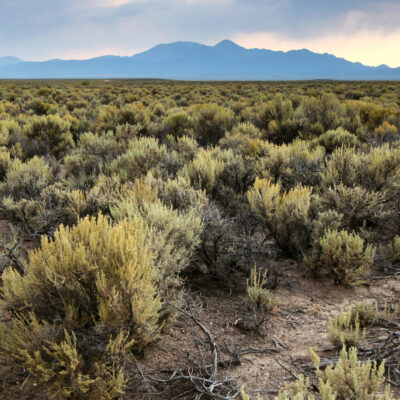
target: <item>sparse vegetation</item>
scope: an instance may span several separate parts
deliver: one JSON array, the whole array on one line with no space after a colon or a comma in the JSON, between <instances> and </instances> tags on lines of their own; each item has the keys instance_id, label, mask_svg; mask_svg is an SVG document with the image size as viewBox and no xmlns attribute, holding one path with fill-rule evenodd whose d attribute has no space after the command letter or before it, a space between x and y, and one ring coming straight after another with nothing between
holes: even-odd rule
<instances>
[{"instance_id":1,"label":"sparse vegetation","mask_svg":"<svg viewBox=\"0 0 400 400\"><path fill-rule=\"evenodd\" d=\"M336 316L332 318L329 322L328 329L328 337L331 342L336 346L359 346L361 342L365 335L365 331L360 330L360 322L358 313L354 314L353 310L346 312L342 312Z\"/></svg>"},{"instance_id":2,"label":"sparse vegetation","mask_svg":"<svg viewBox=\"0 0 400 400\"><path fill-rule=\"evenodd\" d=\"M274 305L274 300L272 292L266 288L267 280L267 271L262 272L255 267L251 269L250 277L247 283L247 287L246 289L248 305L256 329L258 329L263 322L268 318L268 315Z\"/></svg>"},{"instance_id":3,"label":"sparse vegetation","mask_svg":"<svg viewBox=\"0 0 400 400\"><path fill-rule=\"evenodd\" d=\"M368 361L364 364L357 359L357 350L353 347L348 350L343 346L339 359L335 366L328 366L325 370L320 369L320 357L311 349L311 357L316 369L316 374L318 378L318 395L313 393L309 379L302 376L294 383L288 385L279 395L276 400L313 400L317 399L324 400L390 400L394 398L391 395L389 386L386 386L384 393L379 393L384 383L384 363L380 363L379 368L376 363Z\"/></svg>"}]
</instances>

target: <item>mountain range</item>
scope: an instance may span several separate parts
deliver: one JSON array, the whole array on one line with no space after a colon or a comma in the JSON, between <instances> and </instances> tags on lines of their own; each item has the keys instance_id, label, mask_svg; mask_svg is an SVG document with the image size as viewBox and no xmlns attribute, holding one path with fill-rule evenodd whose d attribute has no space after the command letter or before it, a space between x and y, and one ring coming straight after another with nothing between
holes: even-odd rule
<instances>
[{"instance_id":1,"label":"mountain range","mask_svg":"<svg viewBox=\"0 0 400 400\"><path fill-rule=\"evenodd\" d=\"M276 51L264 49L246 49L229 40L224 40L213 47L193 42L178 42L158 45L146 51L129 57L113 56L105 56L82 60L66 60L56 59L38 62L24 61L15 57L0 57L0 79L41 79L96 78L100 79L113 78L151 78L193 80L296 80L319 79L356 80L400 80L400 68L391 68L385 65L375 67L367 66L357 62L351 62L327 53L323 54L315 53L308 50Z\"/></svg>"}]
</instances>

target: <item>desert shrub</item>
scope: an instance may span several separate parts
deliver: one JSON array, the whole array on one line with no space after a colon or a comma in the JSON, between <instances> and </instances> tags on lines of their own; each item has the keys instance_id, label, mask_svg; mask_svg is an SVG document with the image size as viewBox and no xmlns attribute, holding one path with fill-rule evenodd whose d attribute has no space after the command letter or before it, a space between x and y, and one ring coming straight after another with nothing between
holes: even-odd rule
<instances>
[{"instance_id":1,"label":"desert shrub","mask_svg":"<svg viewBox=\"0 0 400 400\"><path fill-rule=\"evenodd\" d=\"M336 346L359 346L365 335L365 331L360 331L360 325L359 316L357 312L354 316L352 311L344 312L342 311L341 313L334 317L329 321L328 330L328 337L331 342Z\"/></svg>"},{"instance_id":2,"label":"desert shrub","mask_svg":"<svg viewBox=\"0 0 400 400\"><path fill-rule=\"evenodd\" d=\"M333 230L339 230L342 225L343 214L338 213L336 210L328 210L326 211L322 211L318 212L312 224L312 231L311 238L312 242L313 242L323 236L325 231L328 229ZM316 201L316 202L318 206L318 201Z\"/></svg>"},{"instance_id":3,"label":"desert shrub","mask_svg":"<svg viewBox=\"0 0 400 400\"><path fill-rule=\"evenodd\" d=\"M395 262L400 262L400 236L398 235L396 235L392 242L389 246L389 250L391 257L391 259Z\"/></svg>"},{"instance_id":4,"label":"desert shrub","mask_svg":"<svg viewBox=\"0 0 400 400\"><path fill-rule=\"evenodd\" d=\"M33 110L35 114L40 116L43 115L47 114L50 110L51 109L51 105L47 103L40 99L36 99L30 106L32 110Z\"/></svg>"},{"instance_id":5,"label":"desert shrub","mask_svg":"<svg viewBox=\"0 0 400 400\"><path fill-rule=\"evenodd\" d=\"M178 112L171 114L164 119L165 132L175 138L179 138L185 136L191 135L194 124L194 122L190 115L185 112Z\"/></svg>"},{"instance_id":6,"label":"desert shrub","mask_svg":"<svg viewBox=\"0 0 400 400\"><path fill-rule=\"evenodd\" d=\"M72 228L60 227L53 240L43 237L40 249L30 252L27 274L21 277L14 269L7 269L3 274L4 285L1 289L2 305L14 313L11 323L0 323L1 346L0 359L3 364L12 362L27 369L32 376L46 383L50 394L65 398L114 398L123 393L125 383L124 370L124 359L129 358L129 348L141 349L156 339L160 328L158 322L161 305L154 282L153 255L147 243L148 230L139 219L122 221L113 227L105 217L100 215L96 218L85 218Z\"/></svg>"},{"instance_id":7,"label":"desert shrub","mask_svg":"<svg viewBox=\"0 0 400 400\"><path fill-rule=\"evenodd\" d=\"M125 123L127 124L119 125L117 126L114 135L117 141L118 142L122 144L123 143L127 144L131 140L138 135L138 131L136 126Z\"/></svg>"},{"instance_id":8,"label":"desert shrub","mask_svg":"<svg viewBox=\"0 0 400 400\"><path fill-rule=\"evenodd\" d=\"M215 151L201 149L194 160L184 166L178 174L190 182L193 187L199 190L205 190L208 194L212 193L215 184L218 178L224 169L225 164L223 157L215 157Z\"/></svg>"},{"instance_id":9,"label":"desert shrub","mask_svg":"<svg viewBox=\"0 0 400 400\"><path fill-rule=\"evenodd\" d=\"M343 346L339 359L335 366L329 366L324 370L320 370L320 358L311 350L311 355L320 384L329 385L337 400L354 400L391 399L390 390L387 386L385 394L381 395L378 394L385 381L384 376L384 362L380 363L379 368L376 362L368 361L364 363L358 360L357 355L357 349L353 347L347 351L345 346Z\"/></svg>"},{"instance_id":10,"label":"desert shrub","mask_svg":"<svg viewBox=\"0 0 400 400\"><path fill-rule=\"evenodd\" d=\"M119 120L118 109L115 105L107 105L102 107L99 111L98 116L96 123L96 132L106 132L110 130L114 131L119 124Z\"/></svg>"},{"instance_id":11,"label":"desert shrub","mask_svg":"<svg viewBox=\"0 0 400 400\"><path fill-rule=\"evenodd\" d=\"M336 284L354 284L369 268L373 262L375 253L375 249L370 245L365 246L364 241L361 237L354 233L349 233L344 230L339 231L330 229L327 229L322 237L315 239L311 253L305 256L304 260L307 266L318 275L323 274L328 274L332 276Z\"/></svg>"},{"instance_id":12,"label":"desert shrub","mask_svg":"<svg viewBox=\"0 0 400 400\"><path fill-rule=\"evenodd\" d=\"M10 168L12 164L12 162L10 154L5 148L0 148L0 182L4 180L8 171Z\"/></svg>"},{"instance_id":13,"label":"desert shrub","mask_svg":"<svg viewBox=\"0 0 400 400\"><path fill-rule=\"evenodd\" d=\"M139 216L149 228L148 239L150 248L155 255L154 265L155 271L155 281L159 288L161 298L173 301L181 284L179 275L182 270L188 266L195 249L199 245L203 224L196 210L190 210L186 212L180 212L162 203L159 198L157 188L150 175L140 180L136 180L133 190L129 190L120 197L111 208L111 215L117 222L126 218L130 219Z\"/></svg>"},{"instance_id":14,"label":"desert shrub","mask_svg":"<svg viewBox=\"0 0 400 400\"><path fill-rule=\"evenodd\" d=\"M35 199L23 199L16 201L11 197L5 197L1 203L0 208L4 216L8 219L18 223L26 234L37 236L44 234L53 235L60 224L69 225L75 224L85 208L85 201L84 194L80 191L67 189L60 183L55 183L43 189L39 197Z\"/></svg>"},{"instance_id":15,"label":"desert shrub","mask_svg":"<svg viewBox=\"0 0 400 400\"><path fill-rule=\"evenodd\" d=\"M2 124L0 126L0 147L7 146L9 143L9 132L7 128L7 127Z\"/></svg>"},{"instance_id":16,"label":"desert shrub","mask_svg":"<svg viewBox=\"0 0 400 400\"><path fill-rule=\"evenodd\" d=\"M364 102L360 106L360 115L361 121L366 128L370 130L373 130L382 125L385 119L390 115L392 111L388 108L376 104Z\"/></svg>"},{"instance_id":17,"label":"desert shrub","mask_svg":"<svg viewBox=\"0 0 400 400\"><path fill-rule=\"evenodd\" d=\"M253 267L250 273L250 277L247 282L246 292L247 296L247 304L256 329L259 328L263 322L267 319L269 314L275 303L272 292L266 287L267 283L267 271L262 272L255 267Z\"/></svg>"},{"instance_id":18,"label":"desert shrub","mask_svg":"<svg viewBox=\"0 0 400 400\"><path fill-rule=\"evenodd\" d=\"M275 182L280 181L285 188L290 188L300 184L311 186L315 186L319 184L320 180L320 173L323 166L325 152L323 147L318 146L312 149L306 141L296 140L288 145L277 146L275 145L269 147L268 154L264 157L259 159L257 163L256 170L258 176L268 178L272 178Z\"/></svg>"},{"instance_id":19,"label":"desert shrub","mask_svg":"<svg viewBox=\"0 0 400 400\"><path fill-rule=\"evenodd\" d=\"M99 175L94 184L90 189L85 191L85 201L84 208L81 212L82 215L96 215L100 212L106 215L110 215L111 211L110 210L115 203L115 201L129 188L122 184L117 176L113 175L114 176Z\"/></svg>"},{"instance_id":20,"label":"desert shrub","mask_svg":"<svg viewBox=\"0 0 400 400\"><path fill-rule=\"evenodd\" d=\"M104 106L99 112L97 121L95 127L96 132L101 133L111 131L116 132L118 126L127 124L134 127L137 134L145 134L149 124L149 117L146 109L144 105L140 103L136 103L132 104L129 104L121 108L111 105Z\"/></svg>"},{"instance_id":21,"label":"desert shrub","mask_svg":"<svg viewBox=\"0 0 400 400\"><path fill-rule=\"evenodd\" d=\"M24 163L18 159L14 159L6 174L2 183L0 183L0 192L3 197L11 197L15 200L19 200L25 198L39 198L41 191L54 181L54 172L51 166L41 158L36 156Z\"/></svg>"},{"instance_id":22,"label":"desert shrub","mask_svg":"<svg viewBox=\"0 0 400 400\"><path fill-rule=\"evenodd\" d=\"M400 147L394 148L391 147L387 144L373 148L366 156L363 162L364 169L361 173L359 180L361 185L372 191L379 191L384 190L392 179L397 179L400 175Z\"/></svg>"},{"instance_id":23,"label":"desert shrub","mask_svg":"<svg viewBox=\"0 0 400 400\"><path fill-rule=\"evenodd\" d=\"M310 215L311 196L312 188L299 186L282 193L282 189L280 183L274 183L269 179L256 179L253 187L248 193L248 200L252 209L261 217L266 227L273 237L280 248L290 255L295 256L299 255L306 248L310 233L309 232L311 226Z\"/></svg>"},{"instance_id":24,"label":"desert shrub","mask_svg":"<svg viewBox=\"0 0 400 400\"><path fill-rule=\"evenodd\" d=\"M81 135L76 149L64 158L65 176L71 186L77 188L84 189L93 185L98 175L102 173L112 161L120 155L124 150L124 144L117 141L113 133L109 132L102 134L95 134L88 132Z\"/></svg>"},{"instance_id":25,"label":"desert shrub","mask_svg":"<svg viewBox=\"0 0 400 400\"><path fill-rule=\"evenodd\" d=\"M167 154L167 150L165 145L159 144L158 140L151 138L144 138L136 138L129 143L129 147L127 151L112 161L107 170L108 173L118 175L122 182L134 182L136 178L139 178L146 175L150 171L155 171L160 165L160 164Z\"/></svg>"},{"instance_id":26,"label":"desert shrub","mask_svg":"<svg viewBox=\"0 0 400 400\"><path fill-rule=\"evenodd\" d=\"M80 135L79 140L79 150L85 158L93 158L98 160L97 163L103 162L104 163L109 163L120 154L123 152L124 144L117 141L117 136L110 131L102 134L94 134L90 132Z\"/></svg>"},{"instance_id":27,"label":"desert shrub","mask_svg":"<svg viewBox=\"0 0 400 400\"><path fill-rule=\"evenodd\" d=\"M0 119L0 147L2 146L6 146L8 147L17 140L20 139L22 128L21 130L20 126L16 120L12 119Z\"/></svg>"},{"instance_id":28,"label":"desert shrub","mask_svg":"<svg viewBox=\"0 0 400 400\"><path fill-rule=\"evenodd\" d=\"M255 262L257 251L260 252L260 243L253 239L252 235L246 232L245 225L231 216L221 207L213 201L202 210L201 216L204 226L201 236L201 244L198 252L200 268L212 274L213 276L226 282L235 272L240 271L249 272L249 263Z\"/></svg>"},{"instance_id":29,"label":"desert shrub","mask_svg":"<svg viewBox=\"0 0 400 400\"><path fill-rule=\"evenodd\" d=\"M336 211L342 215L341 226L346 229L359 231L362 228L371 227L375 227L384 219L387 214L385 208L386 198L385 193L377 192L370 192L366 189L358 186L350 187L340 184L329 189L322 194L320 203L323 209L331 209Z\"/></svg>"},{"instance_id":30,"label":"desert shrub","mask_svg":"<svg viewBox=\"0 0 400 400\"><path fill-rule=\"evenodd\" d=\"M400 155L400 148L392 148L387 144L382 146L373 148L369 153L357 153L354 148L340 148L335 150L330 158L322 175L322 185L326 188L342 183L347 186L352 187L357 185L362 186L371 191L380 191L385 189L390 181L399 175Z\"/></svg>"},{"instance_id":31,"label":"desert shrub","mask_svg":"<svg viewBox=\"0 0 400 400\"><path fill-rule=\"evenodd\" d=\"M359 143L356 135L353 134L345 130L341 127L337 128L337 129L328 131L319 136L312 141L312 146L320 146L324 147L327 153L332 153L336 148L345 147L358 147Z\"/></svg>"},{"instance_id":32,"label":"desert shrub","mask_svg":"<svg viewBox=\"0 0 400 400\"><path fill-rule=\"evenodd\" d=\"M296 111L294 117L298 124L301 137L305 138L312 139L330 130L334 130L341 127L354 133L359 124L357 112L352 107L341 104L338 98L332 94L324 94L318 98L316 97L303 97L300 105Z\"/></svg>"},{"instance_id":33,"label":"desert shrub","mask_svg":"<svg viewBox=\"0 0 400 400\"><path fill-rule=\"evenodd\" d=\"M304 378L304 376L300 375L297 381L294 382L285 386L284 390L279 392L279 394L276 400L316 400L316 394L312 393L309 378ZM318 389L320 396L320 400L336 400L336 394L332 390L328 382L326 385L323 381L319 381L319 385Z\"/></svg>"},{"instance_id":34,"label":"desert shrub","mask_svg":"<svg viewBox=\"0 0 400 400\"><path fill-rule=\"evenodd\" d=\"M64 158L65 176L68 181L70 186L76 188L85 189L92 186L97 178L97 176L105 171L110 163L116 158L123 153L126 148L123 142L118 142L113 133L110 131L103 134L94 134L90 132L82 134L79 139L78 146L69 154Z\"/></svg>"},{"instance_id":35,"label":"desert shrub","mask_svg":"<svg viewBox=\"0 0 400 400\"><path fill-rule=\"evenodd\" d=\"M208 199L204 190L195 190L186 179L182 177L178 177L175 179L169 179L168 181L158 180L157 183L159 197L164 204L180 211L186 211L193 210L201 213L204 207L208 205Z\"/></svg>"},{"instance_id":36,"label":"desert shrub","mask_svg":"<svg viewBox=\"0 0 400 400\"><path fill-rule=\"evenodd\" d=\"M241 388L240 392L241 398L241 400L250 400L250 397L246 394L244 385L242 385Z\"/></svg>"},{"instance_id":37,"label":"desert shrub","mask_svg":"<svg viewBox=\"0 0 400 400\"><path fill-rule=\"evenodd\" d=\"M386 230L390 235L388 239L391 240L395 235L399 234L400 230L400 171L396 171L396 172L387 183L385 189L387 204L386 210L389 214L384 226Z\"/></svg>"},{"instance_id":38,"label":"desert shrub","mask_svg":"<svg viewBox=\"0 0 400 400\"><path fill-rule=\"evenodd\" d=\"M240 195L242 197L254 183L256 177L254 167L254 161L250 158L244 158L240 156L236 156L225 164L224 168L220 174L215 185L216 196L223 199L227 202L236 195Z\"/></svg>"},{"instance_id":39,"label":"desert shrub","mask_svg":"<svg viewBox=\"0 0 400 400\"><path fill-rule=\"evenodd\" d=\"M23 273L25 272L24 257L23 259L21 248L22 240L20 231L16 228L13 225L9 224L9 231L7 234L3 234L0 238L1 247L0 248L0 285L1 283L1 275L5 269L9 268L13 268Z\"/></svg>"},{"instance_id":40,"label":"desert shrub","mask_svg":"<svg viewBox=\"0 0 400 400\"><path fill-rule=\"evenodd\" d=\"M242 123L241 123L232 128L232 130L226 132L224 137L217 143L219 147L224 150L230 150L235 154L239 154L245 157L250 157L254 158L265 155L265 147L269 147L269 143L261 140L262 133L259 129L249 122Z\"/></svg>"},{"instance_id":41,"label":"desert shrub","mask_svg":"<svg viewBox=\"0 0 400 400\"><path fill-rule=\"evenodd\" d=\"M358 320L361 327L366 327L371 325L372 321L377 317L378 313L378 308L376 302L372 303L363 302L353 306L351 309L351 321L354 326L357 320Z\"/></svg>"},{"instance_id":42,"label":"desert shrub","mask_svg":"<svg viewBox=\"0 0 400 400\"><path fill-rule=\"evenodd\" d=\"M313 392L308 378L301 375L297 381L286 386L284 390L280 392L276 400L314 400L318 399L323 400L393 400L390 391L389 384L385 388L384 393L380 393L385 380L383 376L384 372L384 362L377 366L376 362L373 363L369 360L365 363L358 360L356 348L351 348L347 351L345 345L341 351L338 362L334 366L330 365L324 370L320 369L320 359L316 353L311 350L311 357L315 367L318 380L318 395Z\"/></svg>"},{"instance_id":43,"label":"desert shrub","mask_svg":"<svg viewBox=\"0 0 400 400\"><path fill-rule=\"evenodd\" d=\"M259 157L267 156L269 154L269 150L272 144L257 137L252 137L238 133L233 133L227 132L225 136L219 141L219 147L224 150L228 150L233 152L234 154L241 155L244 157L249 157L255 159ZM233 128L232 132L236 131Z\"/></svg>"},{"instance_id":44,"label":"desert shrub","mask_svg":"<svg viewBox=\"0 0 400 400\"><path fill-rule=\"evenodd\" d=\"M7 149L15 159L16 157L23 158L25 157L22 147L21 143L25 141L22 133L22 129L17 121L13 119L7 119L1 120L0 118L0 158L2 158L1 155Z\"/></svg>"},{"instance_id":45,"label":"desert shrub","mask_svg":"<svg viewBox=\"0 0 400 400\"><path fill-rule=\"evenodd\" d=\"M400 140L400 136L398 130L396 126L384 120L381 125L372 130L367 128L366 128L359 133L360 140L361 140L371 146L379 146L385 143L392 143L396 141Z\"/></svg>"},{"instance_id":46,"label":"desert shrub","mask_svg":"<svg viewBox=\"0 0 400 400\"><path fill-rule=\"evenodd\" d=\"M234 126L230 132L227 132L228 136L233 136L231 137L240 136L246 136L253 139L261 139L262 135L262 133L260 129L259 129L254 125L250 122L244 122L242 123L238 123L240 124Z\"/></svg>"},{"instance_id":47,"label":"desert shrub","mask_svg":"<svg viewBox=\"0 0 400 400\"><path fill-rule=\"evenodd\" d=\"M358 178L360 175L362 159L361 160L361 155L357 154L354 148L346 148L342 146L334 151L327 162L326 167L322 173L322 183L323 187L327 188L342 184L346 186L351 187L358 183Z\"/></svg>"},{"instance_id":48,"label":"desert shrub","mask_svg":"<svg viewBox=\"0 0 400 400\"><path fill-rule=\"evenodd\" d=\"M122 108L119 111L118 125L123 125L127 124L135 127L137 134L145 134L149 123L149 117L145 106L141 103L134 103L126 105ZM118 126L110 128L116 130Z\"/></svg>"},{"instance_id":49,"label":"desert shrub","mask_svg":"<svg viewBox=\"0 0 400 400\"><path fill-rule=\"evenodd\" d=\"M230 130L234 124L235 120L233 111L215 104L200 104L192 107L191 112L194 118L194 135L200 145L204 146L215 145L224 136L225 132Z\"/></svg>"},{"instance_id":50,"label":"desert shrub","mask_svg":"<svg viewBox=\"0 0 400 400\"><path fill-rule=\"evenodd\" d=\"M250 243L251 237L259 225L259 217L252 211L247 199L247 192L254 183L256 177L254 169L254 160L248 157L244 158L237 154L233 159L227 162L219 177L215 183L213 193L213 197L224 211L225 217L234 220L240 231L236 233L238 240L229 239L227 242L232 241L232 248L239 247L234 251L247 252L246 247L252 247ZM239 259L242 257L238 255L238 265L240 265ZM233 233L227 232L228 238ZM229 250L222 250L231 253Z\"/></svg>"},{"instance_id":51,"label":"desert shrub","mask_svg":"<svg viewBox=\"0 0 400 400\"><path fill-rule=\"evenodd\" d=\"M57 115L44 116L36 117L29 122L24 128L24 133L29 140L30 152L28 149L24 149L24 153L30 155L36 154L39 155L45 155L50 153L59 158L67 153L70 149L74 147L74 143L72 135L70 131L70 123L64 119ZM38 147L32 147L36 143ZM25 147L28 147L27 142Z\"/></svg>"},{"instance_id":52,"label":"desert shrub","mask_svg":"<svg viewBox=\"0 0 400 400\"><path fill-rule=\"evenodd\" d=\"M185 163L189 162L194 159L198 151L198 144L194 138L187 136L183 136L176 139L172 137L168 136L167 137L169 144L176 153L179 160Z\"/></svg>"},{"instance_id":53,"label":"desert shrub","mask_svg":"<svg viewBox=\"0 0 400 400\"><path fill-rule=\"evenodd\" d=\"M392 142L400 139L400 134L399 136L398 130L396 126L386 121L384 121L379 127L375 128L374 132L375 134L378 138L378 143Z\"/></svg>"},{"instance_id":54,"label":"desert shrub","mask_svg":"<svg viewBox=\"0 0 400 400\"><path fill-rule=\"evenodd\" d=\"M297 124L293 119L294 113L291 100L283 98L282 94L277 94L274 98L266 103L261 105L257 113L255 123L257 127L263 130L266 139L278 144L287 143L293 140L297 135Z\"/></svg>"},{"instance_id":55,"label":"desert shrub","mask_svg":"<svg viewBox=\"0 0 400 400\"><path fill-rule=\"evenodd\" d=\"M149 109L152 118L160 118L164 117L167 113L167 110L164 104L159 102L155 102L149 105Z\"/></svg>"}]
</instances>

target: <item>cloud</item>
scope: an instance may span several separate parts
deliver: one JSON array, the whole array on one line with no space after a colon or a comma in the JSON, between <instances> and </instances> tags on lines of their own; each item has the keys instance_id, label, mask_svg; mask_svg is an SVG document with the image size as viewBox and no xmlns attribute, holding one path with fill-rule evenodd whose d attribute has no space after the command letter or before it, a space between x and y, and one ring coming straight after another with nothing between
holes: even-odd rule
<instances>
[{"instance_id":1,"label":"cloud","mask_svg":"<svg viewBox=\"0 0 400 400\"><path fill-rule=\"evenodd\" d=\"M400 42L400 27L398 23L400 19L400 4L396 2L386 3L382 2L383 7L372 7L373 3L366 1L364 10L353 8L333 15L329 20L325 20L325 25L315 34L303 31L303 36L295 33L280 32L275 30L268 31L238 32L232 35L232 39L242 46L249 48L265 48L285 51L305 48L320 53L330 53L354 62L361 62L365 64L374 66L382 64L386 64L392 67L400 67L400 54L397 50ZM351 2L352 8L356 2ZM309 3L313 0L304 0Z\"/></svg>"},{"instance_id":2,"label":"cloud","mask_svg":"<svg viewBox=\"0 0 400 400\"><path fill-rule=\"evenodd\" d=\"M178 40L196 41L212 45L226 37L249 46L287 48L308 47L313 50L330 52L353 59L359 56L361 61L371 64L385 63L396 64L396 42L398 38L400 14L400 0L279 0L59 0L0 0L0 27L1 55L15 55L25 59L72 58L85 58L110 52L128 55L144 50L159 43L166 43Z\"/></svg>"},{"instance_id":3,"label":"cloud","mask_svg":"<svg viewBox=\"0 0 400 400\"><path fill-rule=\"evenodd\" d=\"M131 0L90 0L77 5L79 6L77 7L84 8L104 8L102 7L108 8L119 7L123 5L129 4L134 2ZM144 1L146 0L140 0L140 2Z\"/></svg>"},{"instance_id":4,"label":"cloud","mask_svg":"<svg viewBox=\"0 0 400 400\"><path fill-rule=\"evenodd\" d=\"M249 48L267 48L273 50L279 50L286 51L305 48L318 53L330 53L354 62L361 62L367 65L375 66L384 63L392 67L400 67L400 54L394 49L398 48L400 41L400 28L399 30L388 34L381 30L370 31L366 30L360 31L351 35L343 34L334 35L330 34L323 36L312 38L296 39L283 34L272 32L259 32L250 34L244 33L239 33L233 36L233 40L244 47Z\"/></svg>"}]
</instances>

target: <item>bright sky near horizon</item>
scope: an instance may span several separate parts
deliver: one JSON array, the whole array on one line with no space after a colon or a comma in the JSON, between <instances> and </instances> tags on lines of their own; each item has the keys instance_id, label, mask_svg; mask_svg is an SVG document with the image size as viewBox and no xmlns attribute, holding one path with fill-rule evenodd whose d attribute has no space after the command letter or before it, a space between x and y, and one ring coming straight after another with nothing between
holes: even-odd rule
<instances>
[{"instance_id":1,"label":"bright sky near horizon","mask_svg":"<svg viewBox=\"0 0 400 400\"><path fill-rule=\"evenodd\" d=\"M392 67L400 67L400 0L216 0L0 0L0 56L12 55L28 60L43 60L53 58L88 58L106 54L131 55L149 48L157 44L178 41L194 41L207 44L215 44L223 39L230 39L247 48L265 48L284 51L304 48L321 53L327 52L352 61L359 61L368 65L386 64Z\"/></svg>"}]
</instances>

